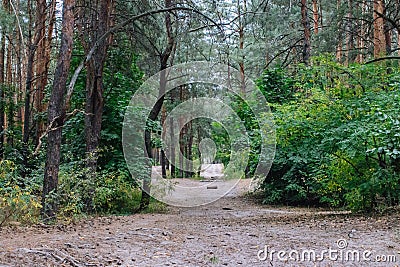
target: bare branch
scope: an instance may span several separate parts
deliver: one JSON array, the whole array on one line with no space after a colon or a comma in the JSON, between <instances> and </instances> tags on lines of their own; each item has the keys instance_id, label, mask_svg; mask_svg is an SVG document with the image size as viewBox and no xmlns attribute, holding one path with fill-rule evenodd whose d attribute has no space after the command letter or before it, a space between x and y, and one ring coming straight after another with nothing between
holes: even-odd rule
<instances>
[{"instance_id":1,"label":"bare branch","mask_svg":"<svg viewBox=\"0 0 400 267\"><path fill-rule=\"evenodd\" d=\"M42 144L42 139L47 136L49 132L57 130L63 127L64 127L64 125L59 127L55 127L56 124L59 119L61 119L62 116L58 116L52 120L47 127L44 133L39 137L38 144L34 151L33 156L37 156L39 154ZM72 117L79 113L81 113L85 115L92 115L94 114L87 113L81 110L77 109L76 109L70 113L68 113L66 114L64 120L63 118L64 123Z\"/></svg>"}]
</instances>

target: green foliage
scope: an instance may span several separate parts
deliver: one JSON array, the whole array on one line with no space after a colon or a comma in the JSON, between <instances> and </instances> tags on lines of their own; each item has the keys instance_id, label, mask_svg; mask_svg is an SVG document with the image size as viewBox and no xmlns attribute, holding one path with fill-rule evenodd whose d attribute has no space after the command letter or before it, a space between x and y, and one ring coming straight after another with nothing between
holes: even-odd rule
<instances>
[{"instance_id":1,"label":"green foliage","mask_svg":"<svg viewBox=\"0 0 400 267\"><path fill-rule=\"evenodd\" d=\"M399 204L400 174L400 117L398 113L400 106L400 87L395 81L400 71L393 68L391 72L384 71L382 66L362 66L354 65L347 69L331 61L324 57L314 59L314 66L307 68L303 66L296 70L295 83L298 89L295 100L273 105L278 137L276 159L264 185L265 203L312 204L323 204L335 207L346 207L356 210L372 210Z\"/></svg>"},{"instance_id":2,"label":"green foliage","mask_svg":"<svg viewBox=\"0 0 400 267\"><path fill-rule=\"evenodd\" d=\"M289 101L294 99L295 88L294 85L294 80L289 77L285 74L284 70L280 68L273 69L269 69L265 70L260 78L256 82L257 86L262 92L266 99L268 103L277 103L281 104Z\"/></svg>"},{"instance_id":3,"label":"green foliage","mask_svg":"<svg viewBox=\"0 0 400 267\"><path fill-rule=\"evenodd\" d=\"M97 174L93 185L88 183L92 182L85 178L87 170L81 166L85 163L83 161L63 165L60 170L59 183L59 187L57 193L53 196L59 205L59 218L64 219L68 219L77 216L83 215L85 208L85 200L92 198L95 212L102 214L123 214L130 213L138 208L140 197L140 192L132 180L126 179L126 174L122 171L117 171L113 172L106 170ZM93 195L90 191L91 188L95 188Z\"/></svg>"},{"instance_id":4,"label":"green foliage","mask_svg":"<svg viewBox=\"0 0 400 267\"><path fill-rule=\"evenodd\" d=\"M140 201L140 191L136 186L129 182L125 178L125 174L117 171L117 172L103 174L99 175L96 184L96 188L94 200L95 209L99 212L104 213L111 213L124 214L131 213L139 207Z\"/></svg>"},{"instance_id":5,"label":"green foliage","mask_svg":"<svg viewBox=\"0 0 400 267\"><path fill-rule=\"evenodd\" d=\"M93 179L87 179L86 156L84 123L85 114L81 111L67 121L64 127L63 134L62 155L59 178L59 187L57 192L52 196L59 206L59 218L66 219L84 215L87 201L93 200L94 212L105 214L121 214L135 211L140 197L140 192L129 172L124 158L122 146L122 126L126 109L132 96L142 81L143 73L136 65L137 58L133 53L127 40L123 35L119 35L119 45L109 50L103 74L104 92L104 105L100 145L97 151L98 161L98 172ZM83 71L77 81L70 109L85 110L86 86L85 70ZM72 70L80 63L81 58L75 56L72 61ZM83 54L83 48L78 44L75 48L75 54Z\"/></svg>"},{"instance_id":6,"label":"green foliage","mask_svg":"<svg viewBox=\"0 0 400 267\"><path fill-rule=\"evenodd\" d=\"M4 160L0 162L0 227L11 221L17 221L23 223L35 223L37 221L41 206L40 201L35 195L39 188L37 184L32 182L28 183L25 183L24 187L20 187L20 177L15 164L12 161Z\"/></svg>"}]
</instances>

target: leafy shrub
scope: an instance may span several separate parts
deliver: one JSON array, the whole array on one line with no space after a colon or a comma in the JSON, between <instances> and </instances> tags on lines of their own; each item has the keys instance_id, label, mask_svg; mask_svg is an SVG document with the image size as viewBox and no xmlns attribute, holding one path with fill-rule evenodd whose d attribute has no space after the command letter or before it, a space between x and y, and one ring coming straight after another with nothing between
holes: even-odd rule
<instances>
[{"instance_id":1,"label":"leafy shrub","mask_svg":"<svg viewBox=\"0 0 400 267\"><path fill-rule=\"evenodd\" d=\"M23 223L34 223L38 221L41 206L40 201L33 193L38 191L38 186L33 183L25 183L23 187L20 184L20 178L15 165L12 161L4 160L0 162L0 227L5 224L11 221L17 221Z\"/></svg>"},{"instance_id":2,"label":"leafy shrub","mask_svg":"<svg viewBox=\"0 0 400 267\"><path fill-rule=\"evenodd\" d=\"M141 192L135 185L133 181L129 181L127 177L123 173L116 171L118 172L99 174L98 180L96 186L94 201L95 208L98 212L109 213L113 213L122 214L131 213L139 207L140 201Z\"/></svg>"},{"instance_id":3,"label":"leafy shrub","mask_svg":"<svg viewBox=\"0 0 400 267\"><path fill-rule=\"evenodd\" d=\"M311 204L323 204L336 207L346 207L356 210L369 211L399 204L400 198L400 117L397 112L400 108L400 90L397 82L389 82L399 75L399 71L383 72L381 66L353 66L347 69L335 63L325 61L326 64L317 64L309 68L300 67L294 79L299 89L295 100L273 105L277 128L277 148L276 159L263 187L266 203ZM370 77L369 73L378 74Z\"/></svg>"},{"instance_id":4,"label":"leafy shrub","mask_svg":"<svg viewBox=\"0 0 400 267\"><path fill-rule=\"evenodd\" d=\"M266 98L269 103L277 103L281 104L289 101L294 99L295 89L294 85L294 80L287 76L283 69L279 68L269 69L265 70L260 78L256 82L258 87Z\"/></svg>"}]
</instances>

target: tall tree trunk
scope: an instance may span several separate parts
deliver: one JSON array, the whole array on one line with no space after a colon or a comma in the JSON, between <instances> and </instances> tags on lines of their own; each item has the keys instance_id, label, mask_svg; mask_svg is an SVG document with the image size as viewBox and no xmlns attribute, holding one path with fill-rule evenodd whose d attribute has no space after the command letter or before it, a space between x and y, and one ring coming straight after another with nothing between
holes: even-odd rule
<instances>
[{"instance_id":1,"label":"tall tree trunk","mask_svg":"<svg viewBox=\"0 0 400 267\"><path fill-rule=\"evenodd\" d=\"M23 126L25 119L24 107L19 103L23 103L24 99L26 75L27 71L26 66L27 65L24 48L23 37L23 33L20 32L19 27L16 27L15 33L16 37L15 49L16 53L16 59L15 80L16 83L15 88L21 93L16 93L14 101L16 105L16 117L14 118L16 122L20 122ZM20 0L16 0L14 6L16 13L18 14L21 12L20 7Z\"/></svg>"},{"instance_id":2,"label":"tall tree trunk","mask_svg":"<svg viewBox=\"0 0 400 267\"><path fill-rule=\"evenodd\" d=\"M8 88L7 97L8 113L7 111L5 122L5 130L14 127L14 98L12 90L13 90L13 76L12 67L13 63L12 58L12 47L11 43L13 42L13 38L12 36L8 36L7 54L6 59L6 83ZM13 135L8 135L6 138L6 143L12 147L14 146L14 142Z\"/></svg>"},{"instance_id":3,"label":"tall tree trunk","mask_svg":"<svg viewBox=\"0 0 400 267\"><path fill-rule=\"evenodd\" d=\"M319 19L320 23L319 23L320 25L319 26L320 30L322 30L324 26L324 22L323 9L321 1L320 0L319 7Z\"/></svg>"},{"instance_id":4,"label":"tall tree trunk","mask_svg":"<svg viewBox=\"0 0 400 267\"><path fill-rule=\"evenodd\" d=\"M365 45L366 31L366 24L364 20L363 19L360 23L360 26L358 31L357 44L359 51L357 55L356 62L362 64L364 61ZM361 6L361 12L363 18L366 13L367 5L366 0L363 0Z\"/></svg>"},{"instance_id":5,"label":"tall tree trunk","mask_svg":"<svg viewBox=\"0 0 400 267\"><path fill-rule=\"evenodd\" d=\"M311 55L311 41L310 24L308 16L307 5L307 0L301 0L301 10L302 22L304 34L303 39L304 37L303 44L303 63L307 65L309 64L309 60Z\"/></svg>"},{"instance_id":6,"label":"tall tree trunk","mask_svg":"<svg viewBox=\"0 0 400 267\"><path fill-rule=\"evenodd\" d=\"M103 94L104 90L103 77L105 60L110 43L110 39L105 38L99 45L92 58L88 63L86 80L85 127L86 157L86 167L87 169L86 176L88 187L87 197L85 201L86 210L90 212L93 208L92 200L94 193L94 181L96 176L98 155L98 150L102 125L102 119L104 104ZM94 43L107 32L111 26L111 12L113 5L113 0L102 0L97 2L94 2L95 6L89 6L89 10L82 9L82 11L89 14L87 17L81 13L87 22L92 27L86 27L83 33L85 38L89 38L86 44L86 54L96 44Z\"/></svg>"},{"instance_id":7,"label":"tall tree trunk","mask_svg":"<svg viewBox=\"0 0 400 267\"><path fill-rule=\"evenodd\" d=\"M163 147L161 147L161 162L162 176L163 178L167 178L166 171L167 159L165 153L165 151ZM167 112L165 106L162 107L161 124L163 128L163 135L165 132L165 125L167 114ZM165 136L162 136L162 138L163 140Z\"/></svg>"},{"instance_id":8,"label":"tall tree trunk","mask_svg":"<svg viewBox=\"0 0 400 267\"><path fill-rule=\"evenodd\" d=\"M241 55L239 65L240 70L241 86L241 93L243 94L247 93L245 91L245 68L244 63L245 59L244 50L244 46L245 32L244 34L245 26L245 20L244 16L246 16L247 8L247 1L245 0L243 2L243 14L241 8L240 1L238 1L238 8L239 28L238 30L239 34L239 51Z\"/></svg>"},{"instance_id":9,"label":"tall tree trunk","mask_svg":"<svg viewBox=\"0 0 400 267\"><path fill-rule=\"evenodd\" d=\"M182 114L179 118L179 125L178 129L181 129L179 133L179 171L178 169L179 174L178 177L183 179L185 175L184 170L184 165L185 145L185 139L184 141L186 134L186 127L184 124L184 118ZM183 84L179 89L179 99L181 103L185 101L185 87Z\"/></svg>"},{"instance_id":10,"label":"tall tree trunk","mask_svg":"<svg viewBox=\"0 0 400 267\"><path fill-rule=\"evenodd\" d=\"M400 32L398 29L397 31L397 42L398 56L400 56Z\"/></svg>"},{"instance_id":11,"label":"tall tree trunk","mask_svg":"<svg viewBox=\"0 0 400 267\"><path fill-rule=\"evenodd\" d=\"M165 24L167 35L167 43L166 47L164 51L160 57L160 80L159 99L152 109L148 119L152 121L156 120L160 112L164 102L166 85L167 82L166 77L166 69L168 65L168 61L170 57L174 50L175 44L175 40L173 35L173 31L171 17L170 13L166 13L165 18ZM151 177L143 181L142 193L139 210L143 210L147 208L150 202L150 197ZM153 159L153 155L151 155L151 133L148 129L145 132L145 144L146 150L144 154ZM168 8L172 7L176 4L171 0L165 0L165 7Z\"/></svg>"},{"instance_id":12,"label":"tall tree trunk","mask_svg":"<svg viewBox=\"0 0 400 267\"><path fill-rule=\"evenodd\" d=\"M384 0L374 0L373 5L373 17L374 21L373 25L374 29L373 31L374 39L373 44L374 42L374 58L378 58L386 55L386 46L385 29L384 31L385 26L385 22L383 17L378 14L384 14Z\"/></svg>"},{"instance_id":13,"label":"tall tree trunk","mask_svg":"<svg viewBox=\"0 0 400 267\"><path fill-rule=\"evenodd\" d=\"M343 48L342 31L342 22L339 18L338 23L338 42L336 52L336 58L337 62L342 62L342 54ZM337 0L337 12L339 13L341 6L341 0Z\"/></svg>"},{"instance_id":14,"label":"tall tree trunk","mask_svg":"<svg viewBox=\"0 0 400 267\"><path fill-rule=\"evenodd\" d=\"M386 20L388 19L384 19L384 26L385 40L386 54L390 55L392 48L392 32L390 23ZM382 0L383 2L384 14L386 14L386 8L384 0Z\"/></svg>"},{"instance_id":15,"label":"tall tree trunk","mask_svg":"<svg viewBox=\"0 0 400 267\"><path fill-rule=\"evenodd\" d=\"M176 157L175 145L176 145L173 140L174 140L174 121L172 117L170 119L170 138L172 141L170 149L170 156L169 154L171 169L170 167L171 176L173 179L176 175L176 171L175 167L176 165L176 161L175 157Z\"/></svg>"},{"instance_id":16,"label":"tall tree trunk","mask_svg":"<svg viewBox=\"0 0 400 267\"><path fill-rule=\"evenodd\" d=\"M183 118L180 118L179 129L182 129L180 133L179 134L179 152L180 150L179 157L179 173L178 177L180 178L184 178L184 163L185 145L185 140L184 142L185 134L185 127L183 127Z\"/></svg>"},{"instance_id":17,"label":"tall tree trunk","mask_svg":"<svg viewBox=\"0 0 400 267\"><path fill-rule=\"evenodd\" d=\"M347 24L347 28L346 47L346 60L345 65L348 66L353 60L352 53L353 55L354 45L354 38L353 9L353 0L348 0L348 7Z\"/></svg>"},{"instance_id":18,"label":"tall tree trunk","mask_svg":"<svg viewBox=\"0 0 400 267\"><path fill-rule=\"evenodd\" d=\"M187 162L186 169L187 169L186 173L186 177L191 178L189 177L193 177L193 166L192 162L193 158L192 152L193 140L193 134L192 130L193 126L193 122L191 120L187 125L187 129L186 133L187 137L186 152Z\"/></svg>"},{"instance_id":19,"label":"tall tree trunk","mask_svg":"<svg viewBox=\"0 0 400 267\"><path fill-rule=\"evenodd\" d=\"M50 59L52 47L51 45L52 41L54 28L56 8L56 0L51 0L51 3L47 12L46 1L42 0L37 0L37 7L38 5L37 11L42 10L44 18L46 16L49 20L48 26L46 30L46 20L42 19L38 21L41 29L40 35L41 37L37 49L37 55L36 74L37 78L35 94L34 99L34 105L36 112L40 114L45 111L45 103L43 103L45 95L45 90L48 83L48 79ZM42 120L40 115L35 122L35 143L37 147L39 139L44 132L45 128L45 123L43 119Z\"/></svg>"},{"instance_id":20,"label":"tall tree trunk","mask_svg":"<svg viewBox=\"0 0 400 267\"><path fill-rule=\"evenodd\" d=\"M4 122L5 116L4 111L4 101L5 101L4 97L5 75L4 76L5 68L5 44L6 46L5 37L5 33L3 30L2 32L0 32L1 36L0 43L0 160L4 159L3 158L4 152L4 126L5 120Z\"/></svg>"},{"instance_id":21,"label":"tall tree trunk","mask_svg":"<svg viewBox=\"0 0 400 267\"><path fill-rule=\"evenodd\" d=\"M48 113L48 123L52 130L48 133L47 148L47 154L45 168L43 187L42 206L42 216L45 221L55 219L57 211L57 202L53 199L49 198L49 193L57 191L58 183L58 178L60 159L60 152L62 133L62 128L64 124L65 113L64 104L64 98L66 91L66 85L68 77L72 53L73 43L74 17L74 12L75 0L64 0L63 4L62 27L61 43L56 70L55 72L53 86L50 98Z\"/></svg>"},{"instance_id":22,"label":"tall tree trunk","mask_svg":"<svg viewBox=\"0 0 400 267\"><path fill-rule=\"evenodd\" d=\"M35 53L35 49L33 44L30 44L29 47L27 66L26 85L25 90L24 111L23 130L22 151L24 170L22 173L22 177L26 177L28 168L28 147L30 132L31 102L31 95L33 79L33 69Z\"/></svg>"},{"instance_id":23,"label":"tall tree trunk","mask_svg":"<svg viewBox=\"0 0 400 267\"><path fill-rule=\"evenodd\" d=\"M23 168L22 177L25 178L27 174L28 168L28 146L30 131L30 121L31 109L30 111L31 103L31 94L33 81L34 71L33 69L37 43L36 40L39 36L37 35L39 23L35 22L35 41L32 40L33 22L33 17L31 5L31 1L29 0L27 2L28 7L29 21L28 37L27 52L27 65L26 70L25 93L24 106L23 127L22 146ZM43 14L42 14L39 6L37 13L39 13L36 17L38 21Z\"/></svg>"},{"instance_id":24,"label":"tall tree trunk","mask_svg":"<svg viewBox=\"0 0 400 267\"><path fill-rule=\"evenodd\" d=\"M318 2L317 0L313 0L313 12L314 28L314 34L316 34L316 36L319 32L319 17L318 6Z\"/></svg>"}]
</instances>

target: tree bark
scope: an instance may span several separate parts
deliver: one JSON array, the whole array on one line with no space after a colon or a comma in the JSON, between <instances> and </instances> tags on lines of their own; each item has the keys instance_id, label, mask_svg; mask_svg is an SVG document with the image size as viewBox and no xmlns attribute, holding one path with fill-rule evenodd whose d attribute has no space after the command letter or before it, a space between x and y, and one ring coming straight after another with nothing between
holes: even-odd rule
<instances>
[{"instance_id":1,"label":"tree bark","mask_svg":"<svg viewBox=\"0 0 400 267\"><path fill-rule=\"evenodd\" d=\"M165 96L166 78L166 69L168 65L168 61L174 49L175 45L175 40L173 35L173 31L171 17L169 13L165 13L165 24L167 35L167 44L165 49L160 57L160 80L159 99L151 111L148 119L152 121L156 120L162 108L164 101ZM139 210L145 210L149 205L150 201L150 197L151 178L143 180L143 187ZM151 133L148 129L145 132L145 145L146 149L145 153L149 158L153 158L153 155L151 155ZM168 8L175 6L174 0L165 0L165 7Z\"/></svg>"},{"instance_id":2,"label":"tree bark","mask_svg":"<svg viewBox=\"0 0 400 267\"><path fill-rule=\"evenodd\" d=\"M5 99L4 98L5 72L5 44L6 46L5 37L5 32L1 31L3 32L0 32L1 36L0 43L0 160L3 159L4 153L4 122L5 124L4 103Z\"/></svg>"},{"instance_id":3,"label":"tree bark","mask_svg":"<svg viewBox=\"0 0 400 267\"><path fill-rule=\"evenodd\" d=\"M11 43L13 42L13 38L12 36L8 36L7 54L6 57L6 83L10 92L13 85L12 59L12 47ZM13 128L14 124L14 97L10 95L8 95L7 100L6 99L8 106L8 111L5 118L5 130L10 129L8 128ZM6 143L12 147L14 146L14 144L13 135L8 135L6 138Z\"/></svg>"},{"instance_id":4,"label":"tree bark","mask_svg":"<svg viewBox=\"0 0 400 267\"><path fill-rule=\"evenodd\" d=\"M81 4L82 6L80 14L81 18L81 38L86 54L89 54L90 50L95 44L95 42L99 42L94 54L87 64L86 87L85 120L86 165L86 178L88 186L87 198L84 200L86 211L91 212L93 209L92 199L94 194L94 181L96 177L98 154L98 150L102 126L102 119L104 104L104 86L103 82L104 66L108 49L110 45L110 37L97 41L108 32L112 24L111 15L113 4L113 0L103 0L94 2L84 0Z\"/></svg>"},{"instance_id":5,"label":"tree bark","mask_svg":"<svg viewBox=\"0 0 400 267\"><path fill-rule=\"evenodd\" d=\"M188 178L193 177L193 166L192 162L193 158L192 152L193 140L193 133L192 131L193 127L193 123L191 120L187 125L187 129L186 134L187 136L186 141L187 139L186 150L186 158L188 159L186 167L187 171L186 172L186 177Z\"/></svg>"},{"instance_id":6,"label":"tree bark","mask_svg":"<svg viewBox=\"0 0 400 267\"><path fill-rule=\"evenodd\" d=\"M239 27L238 31L239 33L239 50L241 54L239 65L240 70L241 84L241 92L244 96L245 92L245 68L244 63L245 59L244 50L244 46L245 32L244 34L245 26L245 21L244 16L246 15L247 9L247 1L245 0L243 2L244 7L243 10L243 15L242 12L240 4L240 1L238 1L238 7Z\"/></svg>"},{"instance_id":7,"label":"tree bark","mask_svg":"<svg viewBox=\"0 0 400 267\"><path fill-rule=\"evenodd\" d=\"M386 53L388 56L391 52L392 48L392 35L391 26L389 22L384 17L384 25L385 41ZM386 9L385 2L382 0L383 2L384 14L386 14Z\"/></svg>"},{"instance_id":8,"label":"tree bark","mask_svg":"<svg viewBox=\"0 0 400 267\"><path fill-rule=\"evenodd\" d=\"M340 19L338 22L338 42L336 52L336 58L337 62L342 62L342 53L343 49L342 34L342 22ZM339 12L341 5L341 0L337 0L337 12Z\"/></svg>"},{"instance_id":9,"label":"tree bark","mask_svg":"<svg viewBox=\"0 0 400 267\"><path fill-rule=\"evenodd\" d=\"M61 44L54 79L48 110L48 123L52 130L48 134L47 149L47 153L43 186L42 207L42 216L45 221L56 219L55 218L57 211L57 204L55 200L50 198L49 194L53 192L56 193L58 185L58 178L60 159L60 152L62 133L62 128L64 124L65 113L64 104L64 98L66 91L66 85L68 77L72 53L73 43L74 17L74 12L75 0L64 0L63 4L62 27Z\"/></svg>"},{"instance_id":10,"label":"tree bark","mask_svg":"<svg viewBox=\"0 0 400 267\"><path fill-rule=\"evenodd\" d=\"M40 6L37 6L37 14L34 29L35 27L35 40L32 40L33 20L32 10L31 6L31 2L32 1L28 0L27 6L28 4L29 26L28 33L27 54L27 58L26 77L25 84L24 115L22 119L23 125L22 144L22 148L23 168L22 177L25 178L27 174L28 166L28 145L30 132L29 129L30 125L31 109L31 94L33 82L34 70L33 71L37 43L36 41L39 36L38 31L39 23L36 21L40 20L43 15L42 10L40 10Z\"/></svg>"},{"instance_id":11,"label":"tree bark","mask_svg":"<svg viewBox=\"0 0 400 267\"><path fill-rule=\"evenodd\" d=\"M52 42L54 26L56 17L55 18L56 8L56 0L51 0L50 6L48 12L47 10L46 1L42 0L38 0L37 4L43 12L43 16L45 16L49 19L49 23L46 29L46 20L43 19L39 20L41 32L40 33L41 38L38 45L37 51L37 55L36 74L37 78L36 87L34 99L34 105L36 112L40 114L45 111L46 107L44 102L45 92L46 87L48 84L48 77L49 71L50 59L52 48L51 44ZM39 139L43 134L45 130L45 123L43 119L42 120L40 115L39 117L35 122L35 141L36 147L39 143ZM39 11L39 7L37 10Z\"/></svg>"},{"instance_id":12,"label":"tree bark","mask_svg":"<svg viewBox=\"0 0 400 267\"><path fill-rule=\"evenodd\" d=\"M176 165L176 161L175 157L176 157L175 145L174 141L172 141L170 149L170 154L169 156L171 168L170 167L171 176L173 179L176 175L176 171L175 167ZM170 131L171 129L170 136L171 140L174 140L174 121L172 117L170 119Z\"/></svg>"},{"instance_id":13,"label":"tree bark","mask_svg":"<svg viewBox=\"0 0 400 267\"><path fill-rule=\"evenodd\" d=\"M353 56L352 56L354 48L354 35L353 16L353 0L348 0L348 9L347 28L346 47L346 60L345 65L348 66L352 61L353 63Z\"/></svg>"},{"instance_id":14,"label":"tree bark","mask_svg":"<svg viewBox=\"0 0 400 267\"><path fill-rule=\"evenodd\" d=\"M163 178L167 178L166 169L167 161L165 153L165 150L162 146L161 148L161 162L162 176ZM165 125L167 114L167 112L165 106L163 106L162 109L161 124L163 128L163 133L165 133L164 128L165 130ZM161 137L164 138L164 136Z\"/></svg>"},{"instance_id":15,"label":"tree bark","mask_svg":"<svg viewBox=\"0 0 400 267\"><path fill-rule=\"evenodd\" d=\"M374 29L373 31L374 39L373 44L374 42L374 58L377 58L382 57L386 55L386 46L385 29L384 31L385 26L385 22L383 17L378 14L384 14L384 0L374 0L373 5L373 17L374 21L373 25Z\"/></svg>"},{"instance_id":16,"label":"tree bark","mask_svg":"<svg viewBox=\"0 0 400 267\"><path fill-rule=\"evenodd\" d=\"M400 57L400 32L398 29L397 31L397 37L398 45L397 43L398 54Z\"/></svg>"},{"instance_id":17,"label":"tree bark","mask_svg":"<svg viewBox=\"0 0 400 267\"><path fill-rule=\"evenodd\" d=\"M311 55L311 41L310 24L308 16L307 5L307 0L301 0L301 9L302 23L304 32L303 41L303 63L307 65L309 64L309 60Z\"/></svg>"},{"instance_id":18,"label":"tree bark","mask_svg":"<svg viewBox=\"0 0 400 267\"><path fill-rule=\"evenodd\" d=\"M313 0L313 12L314 28L314 34L316 34L316 36L319 32L319 17L318 6L318 2L317 0Z\"/></svg>"},{"instance_id":19,"label":"tree bark","mask_svg":"<svg viewBox=\"0 0 400 267\"><path fill-rule=\"evenodd\" d=\"M360 24L359 31L358 30L357 44L359 51L357 55L356 62L362 64L364 61L365 44L366 32L366 24L364 20L362 20ZM363 17L366 13L367 5L366 0L363 0L361 4L361 13Z\"/></svg>"}]
</instances>

